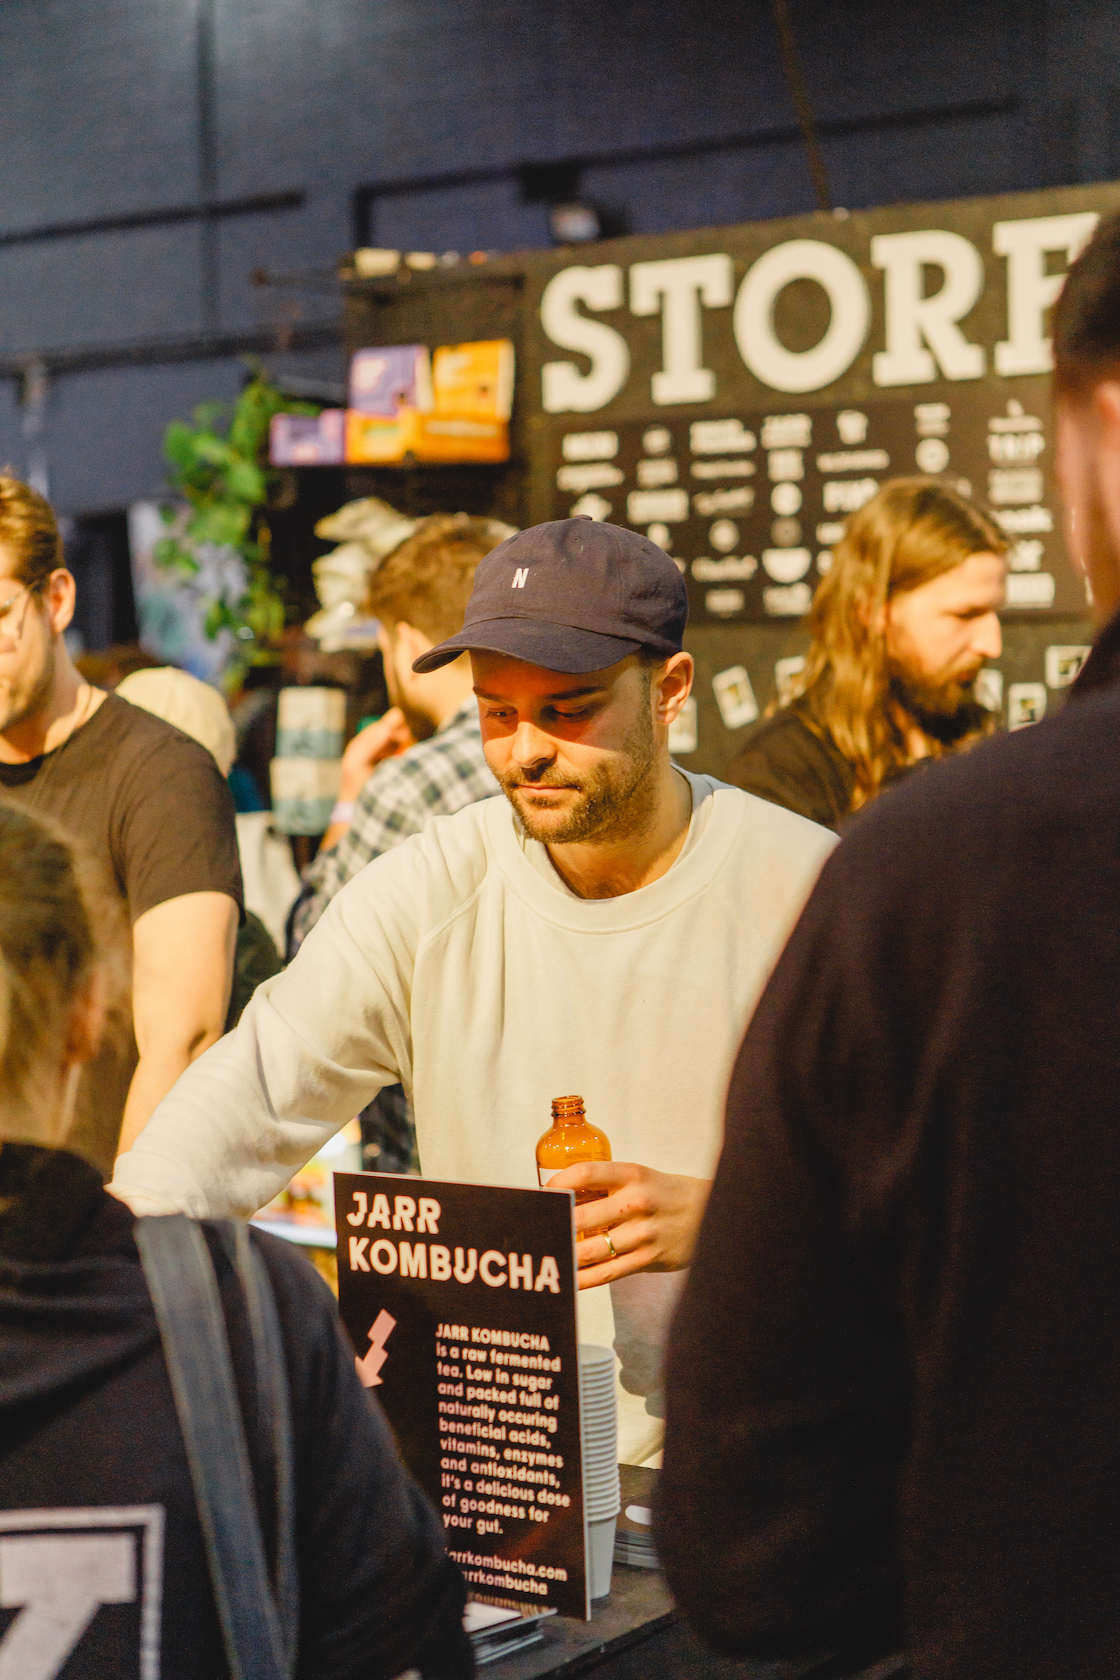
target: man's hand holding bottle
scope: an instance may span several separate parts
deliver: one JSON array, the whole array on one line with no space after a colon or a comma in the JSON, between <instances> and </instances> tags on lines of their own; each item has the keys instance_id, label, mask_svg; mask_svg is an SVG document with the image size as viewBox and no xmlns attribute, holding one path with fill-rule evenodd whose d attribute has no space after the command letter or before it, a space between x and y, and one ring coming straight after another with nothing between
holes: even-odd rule
<instances>
[{"instance_id":1,"label":"man's hand holding bottle","mask_svg":"<svg viewBox=\"0 0 1120 1680\"><path fill-rule=\"evenodd\" d=\"M632 1162L586 1161L553 1174L547 1187L595 1193L596 1198L575 1207L575 1222L580 1289L594 1288L640 1271L674 1271L690 1265L711 1182L682 1175L662 1173Z\"/></svg>"}]
</instances>

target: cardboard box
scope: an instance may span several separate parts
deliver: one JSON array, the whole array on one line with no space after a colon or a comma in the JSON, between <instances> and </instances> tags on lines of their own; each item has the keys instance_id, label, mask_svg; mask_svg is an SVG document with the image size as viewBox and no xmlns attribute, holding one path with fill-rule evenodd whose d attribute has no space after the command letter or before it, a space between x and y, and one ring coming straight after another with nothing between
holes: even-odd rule
<instances>
[{"instance_id":1,"label":"cardboard box","mask_svg":"<svg viewBox=\"0 0 1120 1680\"><path fill-rule=\"evenodd\" d=\"M351 409L346 414L345 460L351 464L394 464L417 456L419 414L412 407L402 407L392 416L373 415Z\"/></svg>"},{"instance_id":2,"label":"cardboard box","mask_svg":"<svg viewBox=\"0 0 1120 1680\"><path fill-rule=\"evenodd\" d=\"M510 453L508 423L501 419L481 419L466 415L437 413L418 416L415 452L417 460L428 462L500 462L508 460Z\"/></svg>"},{"instance_id":3,"label":"cardboard box","mask_svg":"<svg viewBox=\"0 0 1120 1680\"><path fill-rule=\"evenodd\" d=\"M351 362L351 406L346 415L345 461L352 464L396 464L412 460L431 463L502 462L510 457L508 422L512 399L515 354L510 340L493 340L437 348L428 367L428 351L421 346L399 346L357 351Z\"/></svg>"},{"instance_id":4,"label":"cardboard box","mask_svg":"<svg viewBox=\"0 0 1120 1680\"><path fill-rule=\"evenodd\" d=\"M423 345L403 345L360 349L351 358L349 382L349 409L360 413L394 419L401 408L426 410L432 407L432 383L429 350Z\"/></svg>"},{"instance_id":5,"label":"cardboard box","mask_svg":"<svg viewBox=\"0 0 1120 1680\"><path fill-rule=\"evenodd\" d=\"M329 409L314 417L279 414L273 416L270 425L270 463L277 467L342 464L344 458L345 410Z\"/></svg>"},{"instance_id":6,"label":"cardboard box","mask_svg":"<svg viewBox=\"0 0 1120 1680\"><path fill-rule=\"evenodd\" d=\"M509 421L511 412L514 375L514 348L511 341L503 339L439 347L434 353L431 378L434 413L467 417L480 421L493 420Z\"/></svg>"}]
</instances>

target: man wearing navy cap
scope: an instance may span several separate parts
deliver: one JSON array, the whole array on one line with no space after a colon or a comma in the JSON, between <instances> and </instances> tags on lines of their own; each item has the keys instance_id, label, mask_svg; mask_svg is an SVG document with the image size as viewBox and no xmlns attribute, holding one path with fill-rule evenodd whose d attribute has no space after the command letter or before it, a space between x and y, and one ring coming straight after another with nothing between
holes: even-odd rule
<instances>
[{"instance_id":1,"label":"man wearing navy cap","mask_svg":"<svg viewBox=\"0 0 1120 1680\"><path fill-rule=\"evenodd\" d=\"M636 1463L658 1447L660 1341L678 1278L655 1277L687 1267L719 1150L726 1080L747 1019L833 840L830 834L782 808L671 764L667 733L690 691L694 663L682 649L687 591L675 564L643 535L573 518L531 528L502 543L479 564L463 630L415 662L426 671L469 652L487 760L504 794L431 822L423 832L367 866L337 895L287 971L259 988L237 1028L182 1077L118 1168L114 1188L139 1212L248 1213L260 1206L384 1085L400 1079L413 1100L422 1173L436 1179L535 1186L535 1141L548 1126L551 1098L574 1090L611 1142L614 1162L572 1168L556 1182L609 1192L577 1215L577 1228L603 1230L579 1243L585 1340L616 1336L628 1390L619 1424L621 1456Z\"/></svg>"}]
</instances>

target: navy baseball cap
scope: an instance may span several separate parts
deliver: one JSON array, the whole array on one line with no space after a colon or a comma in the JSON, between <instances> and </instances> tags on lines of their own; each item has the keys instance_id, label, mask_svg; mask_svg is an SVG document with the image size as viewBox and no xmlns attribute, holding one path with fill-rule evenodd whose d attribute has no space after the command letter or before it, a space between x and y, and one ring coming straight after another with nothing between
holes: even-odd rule
<instances>
[{"instance_id":1,"label":"navy baseball cap","mask_svg":"<svg viewBox=\"0 0 1120 1680\"><path fill-rule=\"evenodd\" d=\"M489 651L568 675L604 669L645 647L666 657L680 650L687 616L687 590L676 563L644 535L624 528L577 517L527 528L498 545L479 563L462 630L413 661L414 672L434 671L467 651Z\"/></svg>"}]
</instances>

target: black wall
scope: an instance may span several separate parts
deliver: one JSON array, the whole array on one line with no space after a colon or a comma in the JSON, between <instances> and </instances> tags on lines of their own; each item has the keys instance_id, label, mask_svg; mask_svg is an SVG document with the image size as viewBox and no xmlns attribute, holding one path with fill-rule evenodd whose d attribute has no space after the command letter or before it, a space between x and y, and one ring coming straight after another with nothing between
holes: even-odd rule
<instances>
[{"instance_id":1,"label":"black wall","mask_svg":"<svg viewBox=\"0 0 1120 1680\"><path fill-rule=\"evenodd\" d=\"M234 396L244 374L239 352L256 347L274 372L338 381L342 372L335 287L254 287L251 272L328 271L362 228L375 242L434 250L510 250L548 243L539 166L569 162L568 179L635 234L806 211L814 202L765 0L620 0L608 7L595 0L8 0L0 9L0 155L0 460L45 482L62 513L96 515L162 489L161 429L202 399ZM885 0L792 0L792 16L836 202L850 207L1046 186L1120 175L1120 13L1105 0L900 4ZM38 402L20 407L20 369L39 359L50 376Z\"/></svg>"}]
</instances>

